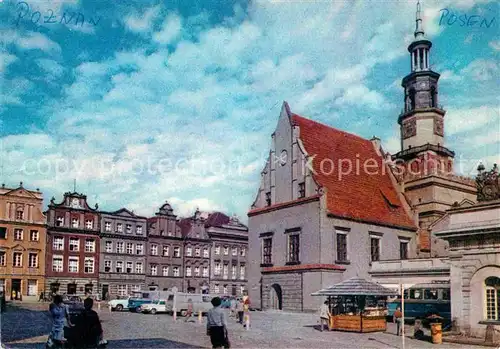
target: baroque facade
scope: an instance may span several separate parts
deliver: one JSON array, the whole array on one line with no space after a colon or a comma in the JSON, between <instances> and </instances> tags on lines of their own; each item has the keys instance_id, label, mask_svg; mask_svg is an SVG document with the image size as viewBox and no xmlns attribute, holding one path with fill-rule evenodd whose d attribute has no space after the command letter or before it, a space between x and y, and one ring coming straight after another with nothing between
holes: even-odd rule
<instances>
[{"instance_id":1,"label":"baroque facade","mask_svg":"<svg viewBox=\"0 0 500 349\"><path fill-rule=\"evenodd\" d=\"M98 293L98 288L100 245L100 226L98 204L93 209L88 205L86 196L75 192L66 192L61 203L55 203L55 197L51 199L47 212L46 284L45 289L47 294L55 292L71 294Z\"/></svg>"},{"instance_id":2,"label":"baroque facade","mask_svg":"<svg viewBox=\"0 0 500 349\"><path fill-rule=\"evenodd\" d=\"M99 274L99 293L103 299L108 295L112 297L119 296L124 296L134 291L145 289L146 279L147 218L136 215L132 212L124 208L114 212L100 212L100 226L101 232Z\"/></svg>"},{"instance_id":3,"label":"baroque facade","mask_svg":"<svg viewBox=\"0 0 500 349\"><path fill-rule=\"evenodd\" d=\"M11 297L15 290L16 300L26 296L37 296L44 289L45 271L45 253L46 239L45 218L42 208L43 196L39 190L32 191L24 188L22 182L18 188L7 188L3 184L0 190L0 288L4 289L7 297Z\"/></svg>"}]
</instances>

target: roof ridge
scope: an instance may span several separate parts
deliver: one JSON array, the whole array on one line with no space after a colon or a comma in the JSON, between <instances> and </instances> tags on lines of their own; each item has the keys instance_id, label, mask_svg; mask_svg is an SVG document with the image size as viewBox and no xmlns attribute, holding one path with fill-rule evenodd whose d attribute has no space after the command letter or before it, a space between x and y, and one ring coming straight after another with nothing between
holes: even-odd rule
<instances>
[{"instance_id":1,"label":"roof ridge","mask_svg":"<svg viewBox=\"0 0 500 349\"><path fill-rule=\"evenodd\" d=\"M356 134L339 129L327 124L308 118L295 113L292 113L292 117L298 117L316 124L330 129L343 134L353 137L358 138L366 142L371 142L370 140L362 137Z\"/></svg>"}]
</instances>

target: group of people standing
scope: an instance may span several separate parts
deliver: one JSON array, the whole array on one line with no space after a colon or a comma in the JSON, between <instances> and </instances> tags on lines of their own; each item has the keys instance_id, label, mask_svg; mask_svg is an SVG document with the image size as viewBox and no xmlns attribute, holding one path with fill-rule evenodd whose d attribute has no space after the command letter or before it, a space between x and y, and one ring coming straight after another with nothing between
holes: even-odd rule
<instances>
[{"instance_id":1,"label":"group of people standing","mask_svg":"<svg viewBox=\"0 0 500 349\"><path fill-rule=\"evenodd\" d=\"M230 314L236 318L240 324L246 325L244 322L244 315L247 311L248 313L249 302L242 299L233 299L231 300L230 309Z\"/></svg>"}]
</instances>

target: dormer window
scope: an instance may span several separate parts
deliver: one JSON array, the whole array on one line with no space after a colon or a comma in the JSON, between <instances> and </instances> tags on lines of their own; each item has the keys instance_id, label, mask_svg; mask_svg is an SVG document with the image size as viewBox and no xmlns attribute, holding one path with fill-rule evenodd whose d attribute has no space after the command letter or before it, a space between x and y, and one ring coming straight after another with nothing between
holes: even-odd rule
<instances>
[{"instance_id":1,"label":"dormer window","mask_svg":"<svg viewBox=\"0 0 500 349\"><path fill-rule=\"evenodd\" d=\"M57 217L56 222L56 226L60 227L64 225L64 218L60 216L61 217Z\"/></svg>"},{"instance_id":2,"label":"dormer window","mask_svg":"<svg viewBox=\"0 0 500 349\"><path fill-rule=\"evenodd\" d=\"M267 192L266 195L266 204L267 206L271 206L271 192Z\"/></svg>"},{"instance_id":3,"label":"dormer window","mask_svg":"<svg viewBox=\"0 0 500 349\"><path fill-rule=\"evenodd\" d=\"M117 223L116 228L117 232L123 232L123 224L121 223Z\"/></svg>"},{"instance_id":4,"label":"dormer window","mask_svg":"<svg viewBox=\"0 0 500 349\"><path fill-rule=\"evenodd\" d=\"M93 221L89 219L88 218L85 222L85 225L86 229L92 229L93 227Z\"/></svg>"},{"instance_id":5,"label":"dormer window","mask_svg":"<svg viewBox=\"0 0 500 349\"><path fill-rule=\"evenodd\" d=\"M24 213L22 209L18 209L16 212L16 219L19 220L23 220L24 218Z\"/></svg>"},{"instance_id":6,"label":"dormer window","mask_svg":"<svg viewBox=\"0 0 500 349\"><path fill-rule=\"evenodd\" d=\"M78 228L79 223L77 218L72 218L71 222L71 226L74 228Z\"/></svg>"}]
</instances>

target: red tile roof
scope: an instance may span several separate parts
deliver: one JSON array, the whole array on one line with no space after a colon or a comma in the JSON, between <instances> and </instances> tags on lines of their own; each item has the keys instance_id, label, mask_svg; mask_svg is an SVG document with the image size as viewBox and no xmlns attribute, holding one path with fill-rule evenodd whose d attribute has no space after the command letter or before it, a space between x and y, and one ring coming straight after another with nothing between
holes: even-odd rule
<instances>
[{"instance_id":1,"label":"red tile roof","mask_svg":"<svg viewBox=\"0 0 500 349\"><path fill-rule=\"evenodd\" d=\"M300 138L309 156L314 157L312 161L312 167L317 174L313 175L318 184L322 186L327 191L327 209L330 214L337 217L351 219L382 225L399 227L414 230L418 229L404 208L388 173L389 169L385 166L382 156L377 153L372 142L355 135L348 133L297 115L292 113L292 123L300 128ZM347 175L349 168L348 161L352 166L352 170ZM338 172L341 165L342 171ZM321 165L323 160L323 172ZM363 167L366 162L367 168Z\"/></svg>"}]
</instances>

